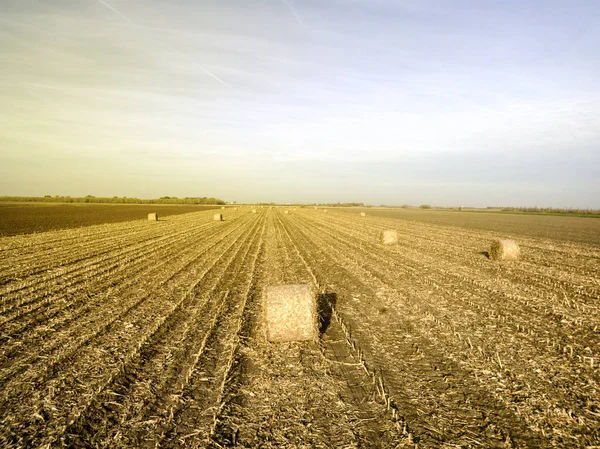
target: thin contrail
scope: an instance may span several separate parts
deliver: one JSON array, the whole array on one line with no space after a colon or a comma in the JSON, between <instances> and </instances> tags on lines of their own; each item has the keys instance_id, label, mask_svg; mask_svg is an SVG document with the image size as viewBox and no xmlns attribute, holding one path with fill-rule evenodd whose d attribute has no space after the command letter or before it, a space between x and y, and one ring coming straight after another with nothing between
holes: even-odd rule
<instances>
[{"instance_id":1,"label":"thin contrail","mask_svg":"<svg viewBox=\"0 0 600 449\"><path fill-rule=\"evenodd\" d=\"M102 0L98 0L99 4L100 3L111 10L130 23L135 25L135 23L128 17L115 8L109 4Z\"/></svg>"},{"instance_id":2,"label":"thin contrail","mask_svg":"<svg viewBox=\"0 0 600 449\"><path fill-rule=\"evenodd\" d=\"M127 16L103 0L98 0L99 4L100 3L127 21L131 24L139 28L146 28L138 24L132 20ZM207 69L200 65L200 68L204 73L220 83L226 86L231 87L230 85L214 74ZM193 61L193 58L183 54L184 53L179 52L180 54L185 56L189 58L189 59ZM173 29L168 31L174 31Z\"/></svg>"},{"instance_id":3,"label":"thin contrail","mask_svg":"<svg viewBox=\"0 0 600 449\"><path fill-rule=\"evenodd\" d=\"M208 70L202 66L200 66L200 69L206 74L222 84L226 86L231 87L230 85Z\"/></svg>"},{"instance_id":4,"label":"thin contrail","mask_svg":"<svg viewBox=\"0 0 600 449\"><path fill-rule=\"evenodd\" d=\"M300 25L305 26L304 22L302 20L294 7L290 4L288 0L281 0L282 3L287 6L287 7L294 16L296 20Z\"/></svg>"}]
</instances>

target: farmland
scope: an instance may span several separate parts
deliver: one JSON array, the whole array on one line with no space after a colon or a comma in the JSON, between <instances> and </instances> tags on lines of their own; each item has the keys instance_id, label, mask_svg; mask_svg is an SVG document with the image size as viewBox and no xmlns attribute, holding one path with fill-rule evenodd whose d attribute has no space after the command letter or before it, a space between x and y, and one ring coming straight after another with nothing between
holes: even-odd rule
<instances>
[{"instance_id":1,"label":"farmland","mask_svg":"<svg viewBox=\"0 0 600 449\"><path fill-rule=\"evenodd\" d=\"M0 236L5 236L79 227L97 224L112 223L134 220L150 212L156 212L161 216L166 216L202 210L213 209L220 206L170 205L125 205L103 204L72 204L0 202Z\"/></svg>"},{"instance_id":2,"label":"farmland","mask_svg":"<svg viewBox=\"0 0 600 449\"><path fill-rule=\"evenodd\" d=\"M359 216L359 211L259 209L223 210L224 221L214 221L210 210L168 216L157 222L133 220L0 238L0 447L32 447L404 447L408 448L473 447L599 447L600 441L600 220L554 217L508 216L513 224L503 233L495 216L479 215L469 227L470 215L454 214L467 224L431 222L410 217ZM322 333L318 342L270 343L266 340L260 298L266 285L311 284L318 294ZM486 257L492 238L515 238L521 247L520 260L497 263ZM382 246L377 237L386 228L398 231L399 244Z\"/></svg>"}]
</instances>

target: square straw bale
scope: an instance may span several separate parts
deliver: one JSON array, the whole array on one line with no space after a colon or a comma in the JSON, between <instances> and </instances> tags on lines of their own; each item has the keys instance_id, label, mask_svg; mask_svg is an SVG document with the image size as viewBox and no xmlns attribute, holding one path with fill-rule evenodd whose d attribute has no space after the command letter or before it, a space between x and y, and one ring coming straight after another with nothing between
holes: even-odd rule
<instances>
[{"instance_id":1,"label":"square straw bale","mask_svg":"<svg viewBox=\"0 0 600 449\"><path fill-rule=\"evenodd\" d=\"M158 221L158 214L156 213L149 213L148 216L148 221Z\"/></svg>"},{"instance_id":2,"label":"square straw bale","mask_svg":"<svg viewBox=\"0 0 600 449\"><path fill-rule=\"evenodd\" d=\"M380 232L380 242L385 245L389 245L398 243L398 235L396 230L385 230Z\"/></svg>"},{"instance_id":3,"label":"square straw bale","mask_svg":"<svg viewBox=\"0 0 600 449\"><path fill-rule=\"evenodd\" d=\"M360 213L361 217L365 217L366 215L366 213L364 212L362 212Z\"/></svg>"},{"instance_id":4,"label":"square straw bale","mask_svg":"<svg viewBox=\"0 0 600 449\"><path fill-rule=\"evenodd\" d=\"M264 306L267 334L267 339L272 342L301 341L315 340L318 336L317 321L317 308L316 297L309 284L295 285L269 286L264 290Z\"/></svg>"}]
</instances>

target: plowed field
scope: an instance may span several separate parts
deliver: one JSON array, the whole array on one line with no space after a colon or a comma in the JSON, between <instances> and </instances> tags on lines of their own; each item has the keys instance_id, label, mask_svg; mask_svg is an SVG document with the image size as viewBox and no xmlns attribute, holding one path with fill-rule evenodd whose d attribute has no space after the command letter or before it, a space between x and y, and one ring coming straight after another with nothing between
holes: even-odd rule
<instances>
[{"instance_id":1,"label":"plowed field","mask_svg":"<svg viewBox=\"0 0 600 449\"><path fill-rule=\"evenodd\" d=\"M171 216L154 223L142 220L0 238L0 447L186 448L199 447L403 447L435 448L600 447L600 246L536 236L533 228L518 238L523 256L516 262L494 262L485 255L493 238L512 236L486 230L311 209L290 210L259 208L255 215L246 209L224 211L225 222L213 221L211 210ZM318 296L322 333L318 342L267 343L260 302L265 286L300 283L313 284ZM383 229L397 229L399 244L382 247L377 238Z\"/></svg>"}]
</instances>

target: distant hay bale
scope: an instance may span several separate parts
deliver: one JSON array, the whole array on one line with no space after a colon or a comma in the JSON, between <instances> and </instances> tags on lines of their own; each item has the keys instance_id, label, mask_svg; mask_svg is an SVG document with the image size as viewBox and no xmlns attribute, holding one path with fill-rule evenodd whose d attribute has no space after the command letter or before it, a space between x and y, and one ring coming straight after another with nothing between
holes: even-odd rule
<instances>
[{"instance_id":1,"label":"distant hay bale","mask_svg":"<svg viewBox=\"0 0 600 449\"><path fill-rule=\"evenodd\" d=\"M258 213L257 212L256 209L253 209L252 212L254 214Z\"/></svg>"},{"instance_id":2,"label":"distant hay bale","mask_svg":"<svg viewBox=\"0 0 600 449\"><path fill-rule=\"evenodd\" d=\"M328 210L326 209L324 209L324 213L328 213Z\"/></svg>"},{"instance_id":3,"label":"distant hay bale","mask_svg":"<svg viewBox=\"0 0 600 449\"><path fill-rule=\"evenodd\" d=\"M238 209L238 207L234 207L233 210L237 211Z\"/></svg>"},{"instance_id":4,"label":"distant hay bale","mask_svg":"<svg viewBox=\"0 0 600 449\"><path fill-rule=\"evenodd\" d=\"M361 212L360 214L363 218L364 216L365 218L366 214L365 212Z\"/></svg>"},{"instance_id":5,"label":"distant hay bale","mask_svg":"<svg viewBox=\"0 0 600 449\"><path fill-rule=\"evenodd\" d=\"M264 294L264 306L267 334L267 339L272 342L301 341L314 340L318 337L317 322L317 310L316 297L310 286L311 285L294 285L272 286L266 288Z\"/></svg>"},{"instance_id":6,"label":"distant hay bale","mask_svg":"<svg viewBox=\"0 0 600 449\"><path fill-rule=\"evenodd\" d=\"M223 210L226 208L223 206L220 208Z\"/></svg>"},{"instance_id":7,"label":"distant hay bale","mask_svg":"<svg viewBox=\"0 0 600 449\"><path fill-rule=\"evenodd\" d=\"M380 233L380 242L385 245L389 245L398 243L398 235L396 230L385 230Z\"/></svg>"},{"instance_id":8,"label":"distant hay bale","mask_svg":"<svg viewBox=\"0 0 600 449\"><path fill-rule=\"evenodd\" d=\"M216 221L223 221L223 215L220 213L218 213L213 215L213 220Z\"/></svg>"},{"instance_id":9,"label":"distant hay bale","mask_svg":"<svg viewBox=\"0 0 600 449\"><path fill-rule=\"evenodd\" d=\"M158 214L156 213L149 213L148 216L148 221L158 221Z\"/></svg>"},{"instance_id":10,"label":"distant hay bale","mask_svg":"<svg viewBox=\"0 0 600 449\"><path fill-rule=\"evenodd\" d=\"M315 206L314 209L317 210L318 210L318 207Z\"/></svg>"},{"instance_id":11,"label":"distant hay bale","mask_svg":"<svg viewBox=\"0 0 600 449\"><path fill-rule=\"evenodd\" d=\"M491 248L489 254L490 258L494 260L517 260L520 255L520 247L515 241L506 239L497 239L492 242Z\"/></svg>"},{"instance_id":12,"label":"distant hay bale","mask_svg":"<svg viewBox=\"0 0 600 449\"><path fill-rule=\"evenodd\" d=\"M284 214L289 214L289 212L290 211L286 210L285 209Z\"/></svg>"}]
</instances>

